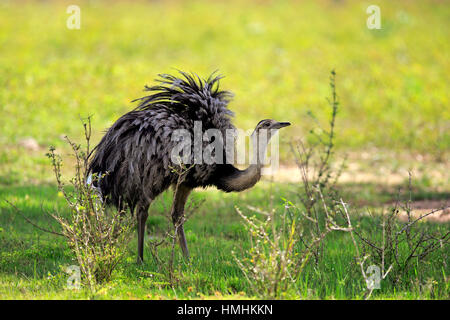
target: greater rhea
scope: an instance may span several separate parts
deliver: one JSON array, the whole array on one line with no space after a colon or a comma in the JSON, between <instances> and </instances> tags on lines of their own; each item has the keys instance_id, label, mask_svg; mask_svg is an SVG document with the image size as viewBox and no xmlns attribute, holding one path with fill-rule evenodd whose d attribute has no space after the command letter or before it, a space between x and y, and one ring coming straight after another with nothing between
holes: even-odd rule
<instances>
[{"instance_id":1,"label":"greater rhea","mask_svg":"<svg viewBox=\"0 0 450 320\"><path fill-rule=\"evenodd\" d=\"M95 182L106 202L120 208L127 203L132 213L136 212L138 228L138 261L143 261L144 235L149 206L156 197L171 186L176 185L180 175L174 171L174 167L181 167L180 163L174 163L171 159L171 152L178 142L171 138L174 130L185 129L193 136L195 122L200 121L203 132L209 129L218 129L225 138L226 131L235 129L231 121L234 114L227 107L232 96L230 92L219 90L220 76L213 74L206 79L180 71L180 76L165 74L159 75L158 85L144 88L150 94L135 100L139 102L136 108L120 117L108 130L94 150L90 163L89 172L102 178ZM213 186L226 192L241 191L252 187L260 180L264 156L268 142L275 131L291 123L265 119L258 123L252 135L254 143L254 163L244 170L240 170L227 161L226 144L223 140L223 153L224 161L220 163L194 163L195 150L187 158L183 158L183 162L192 163L175 192L171 215L174 224L183 216L185 204L190 193L194 188ZM177 229L180 246L185 257L190 258L183 226L179 225ZM268 135L264 142L258 143L261 131Z\"/></svg>"}]
</instances>

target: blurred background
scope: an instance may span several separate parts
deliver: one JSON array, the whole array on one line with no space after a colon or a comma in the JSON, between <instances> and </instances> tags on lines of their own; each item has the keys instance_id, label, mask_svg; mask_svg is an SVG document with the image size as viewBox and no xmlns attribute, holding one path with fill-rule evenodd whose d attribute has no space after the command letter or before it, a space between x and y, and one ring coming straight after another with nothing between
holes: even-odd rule
<instances>
[{"instance_id":1,"label":"blurred background","mask_svg":"<svg viewBox=\"0 0 450 320\"><path fill-rule=\"evenodd\" d=\"M143 95L144 84L152 85L158 73L175 72L174 68L195 72L204 77L217 69L223 75L222 86L236 95L229 107L235 112L235 125L250 130L261 119L270 118L293 123L281 136L282 142L304 137L315 124L308 115L309 110L324 124L330 112L326 98L330 96L329 75L332 69L336 70L340 108L337 124L337 148L358 157L375 158L388 153L392 159L407 158L424 159L429 166L445 164L450 146L449 70L450 6L448 1L375 1L381 11L381 30L371 30L366 26L368 1L237 1L0 1L0 184L7 185L41 181L52 174L45 153L50 144L65 151L64 135L82 142L82 127L78 118L92 115L94 143L98 142L106 128L120 116L136 106L130 101ZM67 7L74 4L81 8L81 29L73 30L67 29ZM280 159L288 164L293 162L285 145Z\"/></svg>"}]
</instances>

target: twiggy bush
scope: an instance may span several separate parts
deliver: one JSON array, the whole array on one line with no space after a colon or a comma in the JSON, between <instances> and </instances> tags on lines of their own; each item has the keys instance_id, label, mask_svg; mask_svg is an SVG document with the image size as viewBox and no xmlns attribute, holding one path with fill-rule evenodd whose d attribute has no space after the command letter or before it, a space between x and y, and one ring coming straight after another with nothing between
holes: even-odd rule
<instances>
[{"instance_id":1,"label":"twiggy bush","mask_svg":"<svg viewBox=\"0 0 450 320\"><path fill-rule=\"evenodd\" d=\"M265 219L261 220L253 216L249 218L237 210L250 234L251 246L246 257L240 260L235 256L236 261L251 285L255 293L267 298L279 298L283 292L290 291L297 295L296 283L309 260L312 256L317 266L323 253L323 241L328 234L333 231L352 231L349 220L336 221L339 217L331 214L327 208L339 198L335 186L341 172L343 165L337 171L331 164L334 150L335 126L339 103L337 98L335 77L336 73L332 70L330 78L331 97L328 101L331 109L331 114L328 129L324 129L319 125L318 130L312 130L310 142L307 146L301 140L291 144L291 148L301 173L303 190L296 193L300 202L285 200L284 210L281 215L276 215L274 209L268 212L254 208L250 208L253 212L264 215Z\"/></svg>"},{"instance_id":2,"label":"twiggy bush","mask_svg":"<svg viewBox=\"0 0 450 320\"><path fill-rule=\"evenodd\" d=\"M299 192L296 193L299 201L295 205L291 202L291 207L297 209L289 215L293 219L298 219L297 228L297 234L303 240L298 243L304 248L311 249L315 263L318 264L320 258L324 253L322 242L317 239L323 239L328 232L327 227L329 221L332 217L326 215L322 201L328 206L333 206L334 202L340 198L336 185L344 167L344 160L337 168L333 166L335 141L335 135L336 120L339 108L339 103L336 91L336 74L334 70L330 73L330 81L331 97L327 99L330 107L330 113L329 126L325 129L310 111L309 114L318 127L312 130L311 129L307 144L301 140L291 143L291 149L301 174L302 181ZM345 219L338 222L347 223ZM310 248L309 242L315 245Z\"/></svg>"},{"instance_id":3,"label":"twiggy bush","mask_svg":"<svg viewBox=\"0 0 450 320\"><path fill-rule=\"evenodd\" d=\"M61 172L62 160L53 147L47 155L51 161L55 175L59 192L64 196L69 212L68 216L55 212L50 214L59 224L61 228L60 234L66 238L69 246L74 254L80 268L83 283L90 288L94 288L98 284L110 280L113 272L117 265L122 259L132 235L133 219L123 211L111 209L107 210L106 205L99 192L94 186L95 182L103 177L95 175L87 177L90 148L91 126L90 117L87 122L83 122L86 142L86 146L84 150L77 144L65 137L72 150L72 154L76 160L74 177L70 181L70 188L62 180Z\"/></svg>"},{"instance_id":4,"label":"twiggy bush","mask_svg":"<svg viewBox=\"0 0 450 320\"><path fill-rule=\"evenodd\" d=\"M318 204L323 205L324 217L324 227L319 234L311 236L304 236L304 230L302 224L311 219L290 201L285 201L283 213L277 215L274 209L268 212L252 207L248 207L254 214L249 217L243 214L239 208L235 208L243 220L250 237L250 248L241 260L233 253L237 263L252 288L254 293L263 298L282 298L288 295L299 296L298 282L306 265L328 234L332 232L346 232L350 233L356 252L357 261L360 266L362 275L366 282L369 283L369 279L364 269L364 262L365 258L361 256L346 204L341 200L332 207L329 207L321 191L317 189L314 194L318 197ZM342 220L339 224L336 221L338 216L342 216ZM264 219L257 218L255 214L264 216ZM365 296L371 296L369 291Z\"/></svg>"},{"instance_id":5,"label":"twiggy bush","mask_svg":"<svg viewBox=\"0 0 450 320\"><path fill-rule=\"evenodd\" d=\"M417 273L416 280L420 278L420 270L427 258L435 251L441 251L444 256L445 251L450 241L450 233L446 227L443 232L437 230L431 231L427 225L421 225L420 223L424 218L443 211L449 207L445 206L430 211L417 217L413 216L411 207L412 195L412 179L410 173L408 186L409 192L409 199L404 201L400 201L401 194L393 207L386 212L373 216L374 225L372 232L368 232L362 228L356 232L365 253L373 264L380 266L382 274L388 268L392 269L388 279L395 285L399 284L408 286L412 283L407 283L404 281L410 279L409 274ZM400 212L404 212L407 218L406 223L399 218Z\"/></svg>"},{"instance_id":6,"label":"twiggy bush","mask_svg":"<svg viewBox=\"0 0 450 320\"><path fill-rule=\"evenodd\" d=\"M245 226L250 236L250 248L247 255L239 260L233 252L236 261L255 293L264 298L275 298L280 297L283 292L289 291L295 284L296 278L299 268L303 267L302 260L293 249L297 240L295 236L295 223L288 223L285 210L278 220L273 208L269 213L255 208L249 207L253 211L264 216L264 219L258 219L255 215L248 217L242 213L240 209L235 208L244 221Z\"/></svg>"},{"instance_id":7,"label":"twiggy bush","mask_svg":"<svg viewBox=\"0 0 450 320\"><path fill-rule=\"evenodd\" d=\"M350 236L355 258L347 260L350 270L360 273L363 283L361 297L369 299L382 280L389 280L395 285L407 281L413 282L418 280L417 270L424 266L423 262L433 251L442 250L444 256L450 238L450 232L438 233L429 231L418 223L423 218L444 209L435 210L417 218L413 218L410 205L411 197L402 208L407 214L407 222L401 222L398 216L400 207L398 202L389 215L374 218L366 223L352 223L349 205L342 200L337 184L339 178L345 166L345 160L338 166L333 165L334 153L335 126L339 103L336 92L336 75L333 70L330 77L331 97L328 101L331 109L329 126L326 130L316 121L319 128L312 130L307 143L299 141L290 145L301 173L300 190L293 190L298 199L285 200L284 213L276 215L274 210L268 212L255 208L250 208L255 215L262 215L266 218L247 217L238 209L250 234L251 246L244 258L239 259L235 256L238 264L257 295L268 298L281 298L285 291L300 295L297 289L302 272L308 267L306 271L322 269L327 260L325 256L328 235L333 232L344 232ZM318 271L308 275L316 281L321 281L323 274ZM354 278L355 273L351 273L348 278ZM313 265L307 263L313 261Z\"/></svg>"}]
</instances>

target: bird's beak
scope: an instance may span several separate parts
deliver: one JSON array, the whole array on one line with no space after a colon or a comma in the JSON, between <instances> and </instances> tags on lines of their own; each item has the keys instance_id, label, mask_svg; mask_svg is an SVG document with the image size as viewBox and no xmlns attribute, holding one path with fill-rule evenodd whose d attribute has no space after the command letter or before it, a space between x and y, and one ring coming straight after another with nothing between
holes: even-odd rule
<instances>
[{"instance_id":1,"label":"bird's beak","mask_svg":"<svg viewBox=\"0 0 450 320\"><path fill-rule=\"evenodd\" d=\"M279 122L273 126L277 129L278 129L289 126L292 124L289 122Z\"/></svg>"}]
</instances>

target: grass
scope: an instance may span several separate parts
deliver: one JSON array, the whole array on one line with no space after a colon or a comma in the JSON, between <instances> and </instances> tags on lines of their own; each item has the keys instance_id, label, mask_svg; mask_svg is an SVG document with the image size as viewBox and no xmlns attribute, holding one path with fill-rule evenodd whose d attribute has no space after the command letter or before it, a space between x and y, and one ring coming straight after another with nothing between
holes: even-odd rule
<instances>
[{"instance_id":1,"label":"grass","mask_svg":"<svg viewBox=\"0 0 450 320\"><path fill-rule=\"evenodd\" d=\"M234 204L264 207L269 205L267 194L269 182L261 182L258 187L240 194L225 194L212 190L195 192L194 197L204 198L206 202L186 224L187 238L192 257L190 266L183 261L180 248L176 248L178 283L174 288L167 285L167 278L158 273L158 267L152 258L148 246L145 252L145 265L136 266L136 240L129 245L126 259L114 274L113 279L97 292L93 293L86 290L74 291L65 287L69 275L64 272L65 267L75 263L63 239L43 233L27 224L4 203L0 205L0 298L41 299L66 299L70 298L121 299L137 298L142 299L174 298L181 299L211 298L258 298L251 295L249 285L232 257L232 250L240 257L249 246L249 238L234 208ZM308 265L298 284L299 293L286 292L285 298L332 299L350 299L361 298L364 290L364 281L354 260L355 252L348 234L336 233L327 238L325 245L326 250L325 261L318 266ZM405 283L394 285L387 280L383 281L381 290L374 290L373 299L395 298L400 299L433 298L448 298L448 267L444 267L448 261L442 261L449 253L448 245L444 251L436 252L429 259L427 263L415 266L403 279ZM29 218L42 225L54 225L53 221L42 213L41 205L45 210L65 205L53 184L29 187L0 188L0 198L13 199ZM148 224L148 237L162 234L166 228L166 221L163 215L171 200L171 195L166 193L152 206ZM275 183L272 187L275 205L280 209L284 205L281 199L295 186ZM373 228L373 218L361 217L355 220L367 231ZM447 224L424 224L435 231L449 229ZM371 198L378 203L387 196L381 192L375 192ZM161 259L167 260L170 254L168 247L160 251ZM440 197L445 199L448 195L441 193Z\"/></svg>"},{"instance_id":2,"label":"grass","mask_svg":"<svg viewBox=\"0 0 450 320\"><path fill-rule=\"evenodd\" d=\"M121 115L134 107L130 100L141 96L144 84L152 84L156 74L181 69L206 75L217 69L226 76L221 85L236 94L230 107L236 114L235 125L251 129L261 119L272 118L293 123L281 136L281 160L286 163L293 163L286 141L294 137L303 137L316 124L306 116L311 110L320 122L327 119L328 74L333 67L338 73L337 88L341 105L337 127L337 150L355 155L362 171L371 173L380 161L390 170L376 172L380 177L413 168L422 172L414 190L415 199L449 200L447 153L450 149L448 91L450 5L441 1L376 1L381 8L382 30L367 30L365 9L372 3L355 1L196 1L141 1L79 1L82 17L81 30L68 30L66 8L72 1L15 1L0 2L0 199L11 199L30 219L44 225L57 225L41 211L65 204L54 187L50 164L45 155L49 145L55 145L64 156L68 151L61 136L67 135L77 142L82 140L79 116L93 115L94 143L99 140L104 130ZM238 194L224 194L214 190L199 191L193 196L206 198L206 202L186 224L187 238L193 259L191 265L184 264L178 247L179 284L169 288L146 247L146 262L142 267L135 264L136 239L130 244L125 262L121 264L112 281L96 293L66 290L67 275L63 268L74 263L63 239L42 233L26 223L0 200L0 299L138 298L143 299L174 298L255 298L231 254L233 250L239 255L249 246L249 238L233 206L268 206L270 189L276 206L283 206L282 198L294 198L297 187L291 184L261 182L254 189ZM361 297L364 285L355 263L349 263L355 254L348 234L336 233L326 240L327 259L320 267L308 266L298 285L300 293L286 292L286 298L319 298L353 299ZM442 253L430 257L428 263L412 269L400 287L383 281L382 290L374 290L373 299L449 298L449 271ZM356 183L342 185L344 196L359 209L368 206L378 207L396 199L398 184ZM168 208L171 195L166 194L153 204L147 226L150 235L161 234L165 228L164 208ZM29 150L21 144L25 138L33 138L39 145L38 150ZM366 216L357 221L369 231L373 221ZM448 224L423 223L430 228L448 230ZM72 173L71 161L68 157L63 173ZM161 258L168 258L169 249L162 249ZM370 159L358 155L370 154Z\"/></svg>"}]
</instances>

